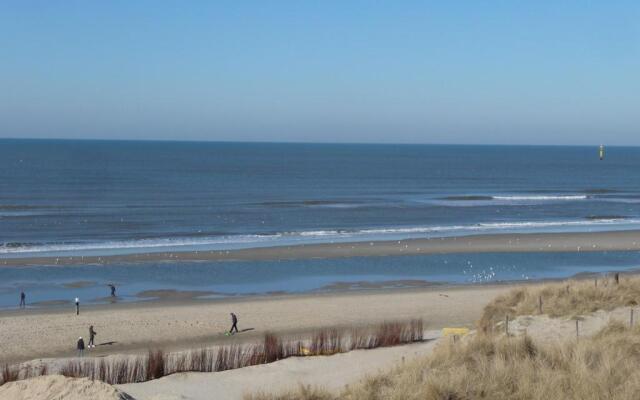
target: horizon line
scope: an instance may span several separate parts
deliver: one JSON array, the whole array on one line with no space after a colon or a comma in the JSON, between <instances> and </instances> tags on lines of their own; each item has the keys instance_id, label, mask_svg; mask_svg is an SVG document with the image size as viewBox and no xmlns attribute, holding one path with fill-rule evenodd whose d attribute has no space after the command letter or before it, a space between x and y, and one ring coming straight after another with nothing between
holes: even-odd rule
<instances>
[{"instance_id":1,"label":"horizon line","mask_svg":"<svg viewBox=\"0 0 640 400\"><path fill-rule=\"evenodd\" d=\"M0 137L0 141L8 140L9 141L76 141L99 142L130 142L193 143L246 144L290 144L313 145L369 145L382 146L386 145L407 146L501 146L524 147L595 147L599 146L612 147L640 147L640 144L636 145L623 145L619 144L613 145L607 145L603 143L593 144L539 144L523 143L519 144L507 143L447 143L413 142L332 142L298 141L240 140L217 140L195 139L126 139L120 138L116 139L96 138L76 138L54 137L50 138L32 137L27 138L7 137Z\"/></svg>"}]
</instances>

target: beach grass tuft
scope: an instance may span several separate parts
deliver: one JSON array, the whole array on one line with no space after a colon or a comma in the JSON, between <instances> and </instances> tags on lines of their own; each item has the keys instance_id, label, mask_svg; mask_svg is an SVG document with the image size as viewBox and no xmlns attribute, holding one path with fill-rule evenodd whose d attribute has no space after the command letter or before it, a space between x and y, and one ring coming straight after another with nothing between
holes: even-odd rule
<instances>
[{"instance_id":1,"label":"beach grass tuft","mask_svg":"<svg viewBox=\"0 0 640 400\"><path fill-rule=\"evenodd\" d=\"M521 315L530 315L545 314L551 317L572 317L601 310L611 310L618 307L637 305L640 300L640 278L633 276L620 276L617 282L614 276L599 276L591 279L572 280L554 283L516 288L504 295L499 296L486 306L482 316L478 322L479 330L488 333L494 329L498 321L503 321L507 315L512 318Z\"/></svg>"}]
</instances>

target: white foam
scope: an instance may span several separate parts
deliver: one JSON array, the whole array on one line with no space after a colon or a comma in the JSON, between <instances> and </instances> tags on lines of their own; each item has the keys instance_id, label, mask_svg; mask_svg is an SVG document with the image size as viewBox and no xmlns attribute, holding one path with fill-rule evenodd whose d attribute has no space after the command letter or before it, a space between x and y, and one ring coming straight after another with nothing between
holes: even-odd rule
<instances>
[{"instance_id":1,"label":"white foam","mask_svg":"<svg viewBox=\"0 0 640 400\"><path fill-rule=\"evenodd\" d=\"M443 234L445 235L484 232L516 231L542 231L549 228L574 228L587 229L593 227L613 227L617 225L626 227L640 224L640 219L611 219L583 220L494 222L463 225L425 226L378 228L364 229L351 231L339 230L318 230L268 234L238 235L208 237L145 239L122 241L110 241L89 243L59 244L52 244L17 247L0 247L0 254L38 253L51 252L73 252L109 250L158 249L173 247L204 247L220 249L228 249L234 247L250 248L255 246L274 245L290 242L311 242L333 240L347 240L351 238L361 239L365 237L369 240L378 240L408 238L419 236Z\"/></svg>"},{"instance_id":2,"label":"white foam","mask_svg":"<svg viewBox=\"0 0 640 400\"><path fill-rule=\"evenodd\" d=\"M292 236L327 236L340 235L346 233L335 230L320 230L318 231L311 231L293 232L289 232L285 235Z\"/></svg>"},{"instance_id":3,"label":"white foam","mask_svg":"<svg viewBox=\"0 0 640 400\"><path fill-rule=\"evenodd\" d=\"M588 199L588 195L514 195L512 196L492 196L493 200L514 201L545 201L568 200L583 200Z\"/></svg>"},{"instance_id":4,"label":"white foam","mask_svg":"<svg viewBox=\"0 0 640 400\"><path fill-rule=\"evenodd\" d=\"M230 244L245 244L258 243L276 239L282 235L274 234L272 235L240 235L221 237L197 237L189 238L145 239L122 241L113 241L82 243L64 244L52 244L18 247L0 247L0 254L25 253L58 252L76 251L134 249L193 246L208 246Z\"/></svg>"},{"instance_id":5,"label":"white foam","mask_svg":"<svg viewBox=\"0 0 640 400\"><path fill-rule=\"evenodd\" d=\"M589 226L608 225L624 223L625 224L633 224L640 223L640 219L622 219L613 218L609 219L589 220L559 221L534 221L512 222L488 223L480 223L472 225L431 226L419 227L396 228L374 229L370 229L357 231L366 234L426 233L436 232L459 231L498 230L515 229L523 229L572 226Z\"/></svg>"}]
</instances>

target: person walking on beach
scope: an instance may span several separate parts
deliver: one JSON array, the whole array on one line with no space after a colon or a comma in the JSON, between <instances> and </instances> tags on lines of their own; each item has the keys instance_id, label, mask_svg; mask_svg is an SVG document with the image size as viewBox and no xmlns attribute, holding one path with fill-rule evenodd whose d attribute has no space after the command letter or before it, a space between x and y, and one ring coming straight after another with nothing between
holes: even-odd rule
<instances>
[{"instance_id":1,"label":"person walking on beach","mask_svg":"<svg viewBox=\"0 0 640 400\"><path fill-rule=\"evenodd\" d=\"M76 313L76 315L79 315L79 299L77 296L75 299Z\"/></svg>"},{"instance_id":2,"label":"person walking on beach","mask_svg":"<svg viewBox=\"0 0 640 400\"><path fill-rule=\"evenodd\" d=\"M237 326L238 320L237 316L233 313L230 313L232 321L232 326L229 332L229 334L233 334L235 329L235 333L239 332Z\"/></svg>"},{"instance_id":3,"label":"person walking on beach","mask_svg":"<svg viewBox=\"0 0 640 400\"><path fill-rule=\"evenodd\" d=\"M96 347L94 341L94 339L97 334L97 331L96 333L92 324L89 328L89 337L90 337L87 348L94 348Z\"/></svg>"},{"instance_id":4,"label":"person walking on beach","mask_svg":"<svg viewBox=\"0 0 640 400\"><path fill-rule=\"evenodd\" d=\"M79 337L78 341L77 342L77 347L78 357L83 357L84 349L85 349L85 345L84 341L82 337Z\"/></svg>"},{"instance_id":5,"label":"person walking on beach","mask_svg":"<svg viewBox=\"0 0 640 400\"><path fill-rule=\"evenodd\" d=\"M115 285L111 284L107 285L110 287L111 295L111 297L116 297L116 289Z\"/></svg>"},{"instance_id":6,"label":"person walking on beach","mask_svg":"<svg viewBox=\"0 0 640 400\"><path fill-rule=\"evenodd\" d=\"M26 295L23 290L22 292L21 290L20 299L20 308L25 308L26 306Z\"/></svg>"}]
</instances>

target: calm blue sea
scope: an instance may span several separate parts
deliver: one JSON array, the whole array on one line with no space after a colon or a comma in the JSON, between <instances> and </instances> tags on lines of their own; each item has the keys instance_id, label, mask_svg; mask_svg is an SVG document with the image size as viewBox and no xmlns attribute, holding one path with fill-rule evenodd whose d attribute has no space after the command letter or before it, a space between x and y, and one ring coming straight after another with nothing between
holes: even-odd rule
<instances>
[{"instance_id":1,"label":"calm blue sea","mask_svg":"<svg viewBox=\"0 0 640 400\"><path fill-rule=\"evenodd\" d=\"M150 251L235 248L298 243L348 241L511 232L584 231L640 228L640 148L609 147L603 162L598 159L598 147L573 147L299 144L19 140L0 140L0 257L64 254L105 254ZM429 278L429 266L437 262L426 256L391 262L392 258L315 262L253 263L251 267L283 277L280 282L229 289L233 294L277 290L295 291L318 288L330 281L324 278L313 282L314 271L326 271L322 265L343 266L339 271L354 280L376 279L388 271L387 275ZM9 268L0 269L0 293L13 293L38 275L51 282L68 273L41 267L28 276ZM129 266L114 266L110 269L69 267L75 280L107 282L110 276L95 275L109 270L126 289L127 279L120 274ZM538 257L541 270L559 265L594 266L588 259L552 254ZM212 276L224 283L224 269L235 272L242 264L209 263L191 267L201 272L189 287L202 280L208 265ZM150 287L177 286L164 265L153 269L159 277ZM605 254L597 259L598 268L621 264ZM554 275L536 272L530 262L521 274L542 277ZM626 254L624 266L635 267L636 254ZM479 257L487 271L497 259ZM466 280L438 273L446 281ZM525 257L515 257L515 263L524 263Z\"/></svg>"},{"instance_id":2,"label":"calm blue sea","mask_svg":"<svg viewBox=\"0 0 640 400\"><path fill-rule=\"evenodd\" d=\"M599 161L596 147L563 147L273 144L14 140L0 140L0 253L14 256L25 252L38 253L57 250L115 252L191 247L221 248L301 242L425 236L511 231L530 231L616 229L640 226L640 148L608 148L605 161Z\"/></svg>"}]
</instances>

